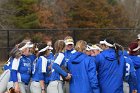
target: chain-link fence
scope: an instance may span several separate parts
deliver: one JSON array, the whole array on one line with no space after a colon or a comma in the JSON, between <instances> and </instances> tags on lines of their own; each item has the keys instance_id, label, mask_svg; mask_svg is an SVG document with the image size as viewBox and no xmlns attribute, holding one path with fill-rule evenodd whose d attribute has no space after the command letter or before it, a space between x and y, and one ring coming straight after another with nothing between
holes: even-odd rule
<instances>
[{"instance_id":1,"label":"chain-link fence","mask_svg":"<svg viewBox=\"0 0 140 93\"><path fill-rule=\"evenodd\" d=\"M96 29L98 28L70 28L68 29L26 29L6 30L0 30L0 62L3 62L7 60L8 58L9 52L14 45L20 42L24 39L27 38L32 38L30 39L34 42L41 42L45 40L47 38L45 37L50 37L53 42L53 43L58 39L64 39L65 36L69 35L73 37L76 43L77 40L81 40L81 39L93 44L98 43L100 39L109 37L113 39L118 43L119 43L125 47L127 47L130 42L135 40L137 38L137 34L139 34L140 29L126 28L118 28L114 29L104 28Z\"/></svg>"}]
</instances>

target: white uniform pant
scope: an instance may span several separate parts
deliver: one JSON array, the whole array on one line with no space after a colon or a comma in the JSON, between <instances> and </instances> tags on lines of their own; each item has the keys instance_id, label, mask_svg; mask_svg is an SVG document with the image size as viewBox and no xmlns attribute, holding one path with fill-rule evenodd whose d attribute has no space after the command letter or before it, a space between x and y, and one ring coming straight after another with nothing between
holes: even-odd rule
<instances>
[{"instance_id":1,"label":"white uniform pant","mask_svg":"<svg viewBox=\"0 0 140 93\"><path fill-rule=\"evenodd\" d=\"M21 93L26 93L26 89L27 85L26 86L23 82L19 82L20 92ZM13 82L8 82L7 90L8 89L9 90L12 86L14 88L15 87Z\"/></svg>"},{"instance_id":2,"label":"white uniform pant","mask_svg":"<svg viewBox=\"0 0 140 93\"><path fill-rule=\"evenodd\" d=\"M26 92L28 93L32 93L30 92L31 80L27 86L26 84Z\"/></svg>"},{"instance_id":3,"label":"white uniform pant","mask_svg":"<svg viewBox=\"0 0 140 93\"><path fill-rule=\"evenodd\" d=\"M129 86L127 82L123 82L123 87L124 93L129 93Z\"/></svg>"},{"instance_id":4,"label":"white uniform pant","mask_svg":"<svg viewBox=\"0 0 140 93\"><path fill-rule=\"evenodd\" d=\"M0 93L4 93L6 91L8 82L9 82L10 74L10 70L5 70L0 77Z\"/></svg>"},{"instance_id":5,"label":"white uniform pant","mask_svg":"<svg viewBox=\"0 0 140 93\"><path fill-rule=\"evenodd\" d=\"M63 93L63 82L61 81L55 80L57 81L51 81L48 86L47 89L47 93Z\"/></svg>"},{"instance_id":6,"label":"white uniform pant","mask_svg":"<svg viewBox=\"0 0 140 93\"><path fill-rule=\"evenodd\" d=\"M38 82L32 81L30 87L30 89L31 93L41 93L41 87L40 82Z\"/></svg>"},{"instance_id":7,"label":"white uniform pant","mask_svg":"<svg viewBox=\"0 0 140 93\"><path fill-rule=\"evenodd\" d=\"M65 82L64 87L64 93L69 93L69 82Z\"/></svg>"}]
</instances>

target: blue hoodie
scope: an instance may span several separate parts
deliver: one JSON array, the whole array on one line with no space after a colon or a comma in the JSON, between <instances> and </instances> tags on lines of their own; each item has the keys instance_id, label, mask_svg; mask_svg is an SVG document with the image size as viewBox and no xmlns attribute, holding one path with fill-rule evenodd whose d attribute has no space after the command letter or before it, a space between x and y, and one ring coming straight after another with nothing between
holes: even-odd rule
<instances>
[{"instance_id":1,"label":"blue hoodie","mask_svg":"<svg viewBox=\"0 0 140 93\"><path fill-rule=\"evenodd\" d=\"M98 76L100 91L102 93L123 93L123 84L124 68L125 64L124 63L124 57L122 56L120 56L120 63L119 65L116 57L116 54L114 49L110 48L111 49L104 50L103 52L96 56L96 61L95 61L96 63Z\"/></svg>"},{"instance_id":2,"label":"blue hoodie","mask_svg":"<svg viewBox=\"0 0 140 93\"><path fill-rule=\"evenodd\" d=\"M133 63L136 70L137 82L137 91L138 89L137 93L140 93L140 57L139 56L135 56L129 55L129 56L132 60ZM131 84L130 85L131 91L132 91L134 86Z\"/></svg>"},{"instance_id":3,"label":"blue hoodie","mask_svg":"<svg viewBox=\"0 0 140 93\"><path fill-rule=\"evenodd\" d=\"M72 75L72 77L70 81L70 93L100 93L99 91L98 82L96 74L96 68L95 64L94 59L93 57L88 56L85 54L81 52L77 52L73 54L70 59L68 63L68 69Z\"/></svg>"}]
</instances>

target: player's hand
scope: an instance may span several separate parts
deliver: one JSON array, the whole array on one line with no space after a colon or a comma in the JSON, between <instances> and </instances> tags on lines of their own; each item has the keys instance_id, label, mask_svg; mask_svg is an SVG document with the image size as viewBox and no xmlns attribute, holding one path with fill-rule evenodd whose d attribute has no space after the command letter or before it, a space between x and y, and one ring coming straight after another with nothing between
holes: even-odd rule
<instances>
[{"instance_id":1,"label":"player's hand","mask_svg":"<svg viewBox=\"0 0 140 93\"><path fill-rule=\"evenodd\" d=\"M137 93L137 90L133 90L132 93Z\"/></svg>"}]
</instances>

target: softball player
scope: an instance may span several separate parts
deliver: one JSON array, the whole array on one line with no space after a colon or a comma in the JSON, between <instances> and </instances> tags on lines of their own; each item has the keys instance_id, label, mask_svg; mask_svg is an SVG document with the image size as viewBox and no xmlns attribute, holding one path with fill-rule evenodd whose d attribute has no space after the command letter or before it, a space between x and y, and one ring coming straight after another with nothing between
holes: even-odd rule
<instances>
[{"instance_id":1,"label":"softball player","mask_svg":"<svg viewBox=\"0 0 140 93\"><path fill-rule=\"evenodd\" d=\"M66 79L70 79L71 77L71 75L63 70L62 70L61 66L64 65L65 61L64 62L64 57L63 50L65 46L65 44L63 40L58 40L56 41L54 46L55 46L56 53L54 58L55 58L54 62L52 66L52 74L51 75L49 84L47 88L47 93L63 93L63 81L62 77L64 77Z\"/></svg>"},{"instance_id":2,"label":"softball player","mask_svg":"<svg viewBox=\"0 0 140 93\"><path fill-rule=\"evenodd\" d=\"M131 58L132 61L136 70L137 82L137 93L140 93L140 57L138 56L140 47L139 48L138 43L134 42L132 42L129 46L129 56L127 57ZM135 90L135 88L133 84L134 83L129 82L130 89L130 93L134 90Z\"/></svg>"},{"instance_id":3,"label":"softball player","mask_svg":"<svg viewBox=\"0 0 140 93\"><path fill-rule=\"evenodd\" d=\"M14 87L14 88L17 93L21 92L19 93L26 93L26 84L27 86L30 81L31 73L31 65L32 67L31 61L28 57L30 53L29 54L29 49L30 45L27 43L20 43L18 47L21 52L22 52L22 56L21 57L17 59L18 58L14 58L12 65L10 76L10 81L9 79L8 87L7 87L9 91L9 88Z\"/></svg>"},{"instance_id":4,"label":"softball player","mask_svg":"<svg viewBox=\"0 0 140 93\"><path fill-rule=\"evenodd\" d=\"M74 41L72 37L71 36L67 36L67 38L66 36L64 40L65 44L65 50L64 54L65 58L64 56L65 64L63 67L63 69L65 69L68 73L67 67L67 63L72 55L72 54L76 52L74 49ZM64 87L64 93L69 93L69 82L65 82Z\"/></svg>"},{"instance_id":5,"label":"softball player","mask_svg":"<svg viewBox=\"0 0 140 93\"><path fill-rule=\"evenodd\" d=\"M10 55L11 56L7 62L8 62L8 63L4 65L3 69L4 71L2 75L0 77L0 84L1 88L0 89L0 93L4 93L6 91L8 82L10 77L10 72L11 68L14 58L17 58L21 56L21 53L18 48L15 47L11 50Z\"/></svg>"},{"instance_id":6,"label":"softball player","mask_svg":"<svg viewBox=\"0 0 140 93\"><path fill-rule=\"evenodd\" d=\"M92 46L91 56L95 56L94 57L99 54L103 51L99 46L98 44L94 44L96 45L92 45Z\"/></svg>"},{"instance_id":7,"label":"softball player","mask_svg":"<svg viewBox=\"0 0 140 93\"><path fill-rule=\"evenodd\" d=\"M100 93L99 86L98 87L98 82L96 74L96 67L93 57L86 55L84 52L87 46L87 43L84 41L83 40L79 40L76 44L75 49L77 52L74 53L71 57L68 63L68 69L72 75L72 77L70 81L70 93Z\"/></svg>"},{"instance_id":8,"label":"softball player","mask_svg":"<svg viewBox=\"0 0 140 93\"><path fill-rule=\"evenodd\" d=\"M49 73L50 71L49 70L51 69L47 68L51 65L52 61L51 63L52 59L52 55L50 55L50 50L54 49L50 46L48 46L45 44L43 45L39 48L39 56L36 63L35 63L33 68L35 69L33 70L32 74L33 72L31 85L30 87L31 93L45 93L46 90L44 89L46 89L45 85L48 84L49 80Z\"/></svg>"},{"instance_id":9,"label":"softball player","mask_svg":"<svg viewBox=\"0 0 140 93\"><path fill-rule=\"evenodd\" d=\"M120 45L116 44L112 41L108 39L104 39L106 40L100 42L101 46L102 47L104 51L103 51L98 55L96 56L95 60L97 68L99 84L100 88L100 92L103 93L123 93L123 79L125 75L125 73L129 71L128 68L125 67L127 66L126 63L125 58L123 52L121 52L123 49Z\"/></svg>"}]
</instances>

